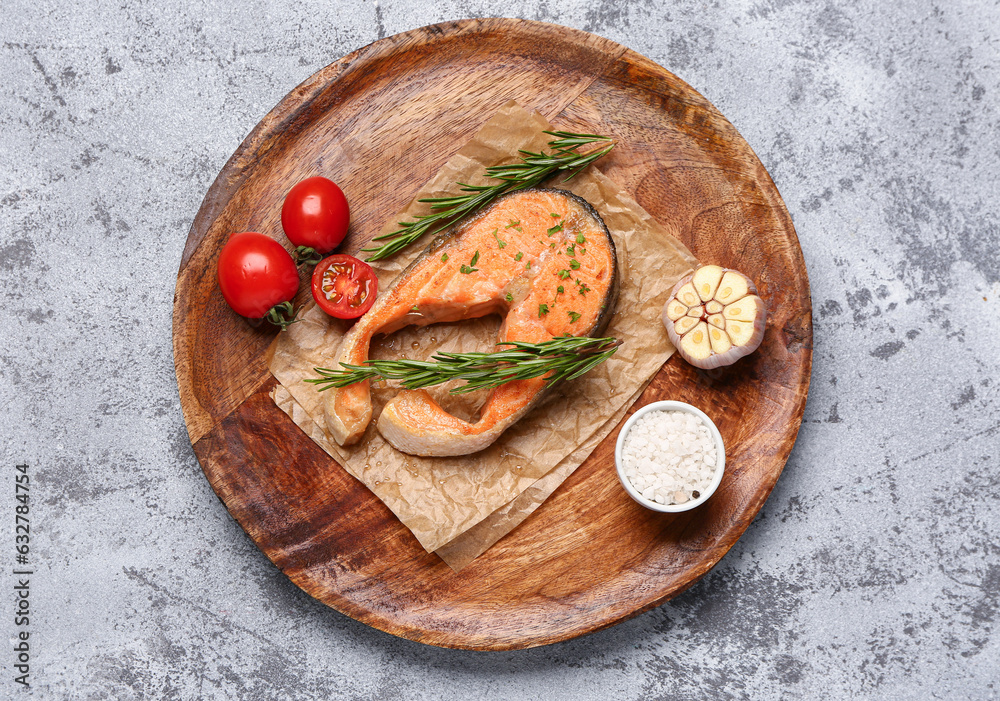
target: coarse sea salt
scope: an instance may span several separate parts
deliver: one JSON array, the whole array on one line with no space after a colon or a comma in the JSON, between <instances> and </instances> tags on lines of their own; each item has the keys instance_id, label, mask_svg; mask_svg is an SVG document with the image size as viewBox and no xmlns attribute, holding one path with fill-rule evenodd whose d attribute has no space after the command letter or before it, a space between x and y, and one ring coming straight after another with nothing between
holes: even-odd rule
<instances>
[{"instance_id":1,"label":"coarse sea salt","mask_svg":"<svg viewBox=\"0 0 1000 701\"><path fill-rule=\"evenodd\" d=\"M678 505L699 497L710 485L713 479L718 458L715 444L709 429L699 417L683 411L649 411L637 419L625 438L622 451L623 471L631 484L645 499L665 505Z\"/></svg>"}]
</instances>

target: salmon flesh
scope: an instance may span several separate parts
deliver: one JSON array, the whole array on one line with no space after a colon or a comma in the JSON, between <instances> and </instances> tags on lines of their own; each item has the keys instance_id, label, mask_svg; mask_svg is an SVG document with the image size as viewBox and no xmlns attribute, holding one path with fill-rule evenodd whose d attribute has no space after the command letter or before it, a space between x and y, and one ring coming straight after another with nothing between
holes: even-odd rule
<instances>
[{"instance_id":1,"label":"salmon flesh","mask_svg":"<svg viewBox=\"0 0 1000 701\"><path fill-rule=\"evenodd\" d=\"M367 361L371 339L378 333L388 334L406 326L458 321L498 313L504 317L497 341L543 342L562 335L594 336L606 329L619 294L615 244L599 215L585 200L563 190L529 189L506 194L476 216L437 238L393 283L345 336L336 362L359 365ZM493 389L481 409L478 421L468 422L449 414L423 390L402 390L385 405L376 428L389 443L402 452L422 456L450 456L470 454L486 448L541 399L547 384L544 378L511 381ZM324 391L327 430L340 446L350 445L360 440L373 416L369 381Z\"/></svg>"}]
</instances>

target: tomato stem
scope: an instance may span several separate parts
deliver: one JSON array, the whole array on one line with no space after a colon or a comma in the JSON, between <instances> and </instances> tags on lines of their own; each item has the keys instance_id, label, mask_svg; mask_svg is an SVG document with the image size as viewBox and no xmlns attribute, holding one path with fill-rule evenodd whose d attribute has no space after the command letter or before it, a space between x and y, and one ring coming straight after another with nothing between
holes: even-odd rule
<instances>
[{"instance_id":1,"label":"tomato stem","mask_svg":"<svg viewBox=\"0 0 1000 701\"><path fill-rule=\"evenodd\" d=\"M291 324L299 320L295 318L296 312L291 301L286 301L271 308L265 317L268 321L284 330Z\"/></svg>"},{"instance_id":2,"label":"tomato stem","mask_svg":"<svg viewBox=\"0 0 1000 701\"><path fill-rule=\"evenodd\" d=\"M324 257L312 247L304 246L298 246L295 251L295 261L297 265L315 265Z\"/></svg>"}]
</instances>

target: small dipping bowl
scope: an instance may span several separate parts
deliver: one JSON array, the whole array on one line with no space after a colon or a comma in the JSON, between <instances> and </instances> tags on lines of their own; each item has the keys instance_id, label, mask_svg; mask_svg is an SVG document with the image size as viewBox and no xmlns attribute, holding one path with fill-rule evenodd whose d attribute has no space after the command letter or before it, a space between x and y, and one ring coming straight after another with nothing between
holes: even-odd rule
<instances>
[{"instance_id":1,"label":"small dipping bowl","mask_svg":"<svg viewBox=\"0 0 1000 701\"><path fill-rule=\"evenodd\" d=\"M677 513L687 511L698 507L710 498L721 482L725 467L725 448L721 434L712 420L702 411L687 403L670 400L652 402L639 409L628 419L619 434L616 445L615 454L617 472L620 482L634 501L651 510L667 513ZM625 439L638 419L645 414L654 411L678 411L694 415L707 427L715 445L717 455L714 475L712 480L706 489L702 490L700 496L682 504L666 505L646 499L634 487L625 473L623 462L623 454Z\"/></svg>"}]
</instances>

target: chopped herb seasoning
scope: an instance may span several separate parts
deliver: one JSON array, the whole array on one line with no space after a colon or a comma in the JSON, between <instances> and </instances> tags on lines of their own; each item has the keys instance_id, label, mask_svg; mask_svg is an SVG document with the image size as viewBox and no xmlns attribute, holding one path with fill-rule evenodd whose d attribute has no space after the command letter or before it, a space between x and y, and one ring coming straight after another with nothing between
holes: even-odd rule
<instances>
[{"instance_id":1,"label":"chopped herb seasoning","mask_svg":"<svg viewBox=\"0 0 1000 701\"><path fill-rule=\"evenodd\" d=\"M581 234L577 234L576 239L576 243L580 244L584 244L586 241L585 237Z\"/></svg>"},{"instance_id":2,"label":"chopped herb seasoning","mask_svg":"<svg viewBox=\"0 0 1000 701\"><path fill-rule=\"evenodd\" d=\"M518 262L523 258L523 252L519 252L515 255L514 260Z\"/></svg>"},{"instance_id":3,"label":"chopped herb seasoning","mask_svg":"<svg viewBox=\"0 0 1000 701\"><path fill-rule=\"evenodd\" d=\"M414 305L411 307L411 311L415 312L419 312L419 308L418 305Z\"/></svg>"},{"instance_id":4,"label":"chopped herb seasoning","mask_svg":"<svg viewBox=\"0 0 1000 701\"><path fill-rule=\"evenodd\" d=\"M512 302L513 300L513 296L511 293L507 293L505 296L506 301L508 302Z\"/></svg>"},{"instance_id":5,"label":"chopped herb seasoning","mask_svg":"<svg viewBox=\"0 0 1000 701\"><path fill-rule=\"evenodd\" d=\"M547 230L547 235L551 237L553 235L563 230L562 223L555 225Z\"/></svg>"},{"instance_id":6,"label":"chopped herb seasoning","mask_svg":"<svg viewBox=\"0 0 1000 701\"><path fill-rule=\"evenodd\" d=\"M558 275L560 280L564 280L570 277L571 273L567 269L563 269L558 271ZM579 281L576 282L579 284Z\"/></svg>"},{"instance_id":7,"label":"chopped herb seasoning","mask_svg":"<svg viewBox=\"0 0 1000 701\"><path fill-rule=\"evenodd\" d=\"M578 260L574 259L570 261L570 266L573 270L577 270L580 268L580 264Z\"/></svg>"},{"instance_id":8,"label":"chopped herb seasoning","mask_svg":"<svg viewBox=\"0 0 1000 701\"><path fill-rule=\"evenodd\" d=\"M446 253L441 256L442 263L443 262L447 262L449 258L448 254Z\"/></svg>"},{"instance_id":9,"label":"chopped herb seasoning","mask_svg":"<svg viewBox=\"0 0 1000 701\"><path fill-rule=\"evenodd\" d=\"M556 213L550 213L550 216L555 219L561 218L561 215L560 215Z\"/></svg>"},{"instance_id":10,"label":"chopped herb seasoning","mask_svg":"<svg viewBox=\"0 0 1000 701\"><path fill-rule=\"evenodd\" d=\"M567 311L570 318L571 323L575 323L581 318L581 314L574 311Z\"/></svg>"},{"instance_id":11,"label":"chopped herb seasoning","mask_svg":"<svg viewBox=\"0 0 1000 701\"><path fill-rule=\"evenodd\" d=\"M529 260L526 264L525 268L526 270L530 270L531 265L531 261Z\"/></svg>"},{"instance_id":12,"label":"chopped herb seasoning","mask_svg":"<svg viewBox=\"0 0 1000 701\"><path fill-rule=\"evenodd\" d=\"M549 308L547 304L540 304L539 307L539 318L540 318L544 315L548 314L549 310Z\"/></svg>"},{"instance_id":13,"label":"chopped herb seasoning","mask_svg":"<svg viewBox=\"0 0 1000 701\"><path fill-rule=\"evenodd\" d=\"M567 255L572 256L570 257L575 256L575 250L576 244L574 243L567 247L566 250Z\"/></svg>"},{"instance_id":14,"label":"chopped herb seasoning","mask_svg":"<svg viewBox=\"0 0 1000 701\"><path fill-rule=\"evenodd\" d=\"M510 223L504 228L508 229L511 228L515 228L516 230L521 231L520 224L520 220L516 220L510 219L509 221Z\"/></svg>"},{"instance_id":15,"label":"chopped herb seasoning","mask_svg":"<svg viewBox=\"0 0 1000 701\"><path fill-rule=\"evenodd\" d=\"M479 269L474 267L480 258L480 254L477 248L471 260L469 265L462 265L460 268L460 272L464 274L469 274L478 271Z\"/></svg>"},{"instance_id":16,"label":"chopped herb seasoning","mask_svg":"<svg viewBox=\"0 0 1000 701\"><path fill-rule=\"evenodd\" d=\"M494 229L492 234L497 241L499 248L502 249L506 247L507 243L499 238L498 233L498 229Z\"/></svg>"}]
</instances>

